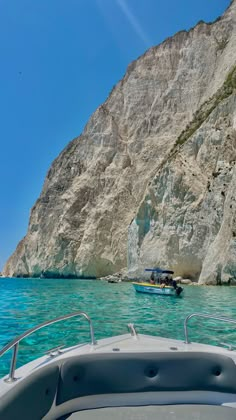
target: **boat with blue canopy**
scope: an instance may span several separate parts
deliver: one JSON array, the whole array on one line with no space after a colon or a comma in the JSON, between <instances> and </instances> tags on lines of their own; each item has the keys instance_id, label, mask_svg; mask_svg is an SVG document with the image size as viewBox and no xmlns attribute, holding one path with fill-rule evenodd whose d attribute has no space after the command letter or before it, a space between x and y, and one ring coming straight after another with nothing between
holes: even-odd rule
<instances>
[{"instance_id":1,"label":"boat with blue canopy","mask_svg":"<svg viewBox=\"0 0 236 420\"><path fill-rule=\"evenodd\" d=\"M183 288L177 285L177 283L172 277L175 271L163 269L157 267L155 268L146 268L145 271L147 272L151 272L151 274L149 282L132 282L133 286L136 292L143 293L156 294L166 296L180 296L183 292Z\"/></svg>"}]
</instances>

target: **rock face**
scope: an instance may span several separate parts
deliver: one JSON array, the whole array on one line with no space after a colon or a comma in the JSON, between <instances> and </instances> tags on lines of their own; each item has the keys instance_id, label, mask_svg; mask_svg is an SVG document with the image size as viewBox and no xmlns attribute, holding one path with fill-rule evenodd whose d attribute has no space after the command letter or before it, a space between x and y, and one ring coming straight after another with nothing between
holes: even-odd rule
<instances>
[{"instance_id":1,"label":"rock face","mask_svg":"<svg viewBox=\"0 0 236 420\"><path fill-rule=\"evenodd\" d=\"M188 32L183 31L148 51L129 66L126 74L113 90L105 103L98 108L89 121L82 135L72 141L53 163L48 173L40 196L31 211L28 232L4 267L3 275L14 276L45 276L100 277L115 273L125 268L131 276L141 275L145 266L152 265L162 265L175 269L175 274L198 280L202 283L220 283L236 277L236 206L235 202L236 178L236 1L233 1L223 16L212 24L201 22Z\"/></svg>"}]
</instances>

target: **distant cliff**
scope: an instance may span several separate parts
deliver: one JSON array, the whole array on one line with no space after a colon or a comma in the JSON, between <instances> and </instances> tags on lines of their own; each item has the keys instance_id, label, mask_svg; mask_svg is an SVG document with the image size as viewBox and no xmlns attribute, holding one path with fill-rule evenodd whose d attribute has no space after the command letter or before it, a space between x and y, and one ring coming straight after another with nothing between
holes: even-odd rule
<instances>
[{"instance_id":1,"label":"distant cliff","mask_svg":"<svg viewBox=\"0 0 236 420\"><path fill-rule=\"evenodd\" d=\"M160 265L174 269L176 274L196 279L201 283L220 283L236 277L236 205L235 201L236 179L236 3L234 0L223 16L212 24L201 22L188 32L183 31L168 39L160 45L151 49L128 67L126 74L113 90L106 102L97 109L90 119L83 133L66 147L53 163L46 177L41 194L31 211L28 232L4 267L3 275L14 276L31 276L98 277L117 272L125 267L131 276L139 276L147 265Z\"/></svg>"}]
</instances>

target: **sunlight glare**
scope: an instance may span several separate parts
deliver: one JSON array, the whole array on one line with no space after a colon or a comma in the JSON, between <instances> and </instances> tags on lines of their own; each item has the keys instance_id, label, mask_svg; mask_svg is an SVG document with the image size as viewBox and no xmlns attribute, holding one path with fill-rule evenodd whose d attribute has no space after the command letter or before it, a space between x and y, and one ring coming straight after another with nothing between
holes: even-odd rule
<instances>
[{"instance_id":1,"label":"sunlight glare","mask_svg":"<svg viewBox=\"0 0 236 420\"><path fill-rule=\"evenodd\" d=\"M146 47L150 47L152 44L152 42L144 31L137 19L128 7L128 6L125 0L116 0L116 1L118 5L129 22L133 29L139 37L142 40Z\"/></svg>"}]
</instances>

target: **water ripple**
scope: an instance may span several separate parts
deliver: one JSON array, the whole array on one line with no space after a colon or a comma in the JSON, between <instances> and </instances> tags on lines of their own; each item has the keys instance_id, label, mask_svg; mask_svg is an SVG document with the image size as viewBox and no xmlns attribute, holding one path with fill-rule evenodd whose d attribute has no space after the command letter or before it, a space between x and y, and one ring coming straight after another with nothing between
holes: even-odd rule
<instances>
[{"instance_id":1,"label":"water ripple","mask_svg":"<svg viewBox=\"0 0 236 420\"><path fill-rule=\"evenodd\" d=\"M185 287L185 297L179 298L156 296L136 293L130 283L111 284L99 281L31 279L8 279L0 278L1 301L0 314L0 348L22 332L44 321L76 311L85 311L92 318L97 339L127 332L127 324L131 322L135 324L139 332L147 333L180 339L184 339L183 322L186 316L193 312L211 313L236 319L236 288L230 287ZM18 366L31 360L43 354L49 349L60 344L67 346L88 341L89 335L87 322L79 318L74 318L48 327L25 339L20 345L18 360ZM199 319L194 319L189 322L189 334L192 341L199 341L216 345L222 342L236 344L236 328L231 324L225 324L214 321ZM0 367L0 377L8 371L11 355L9 351L1 360Z\"/></svg>"}]
</instances>

